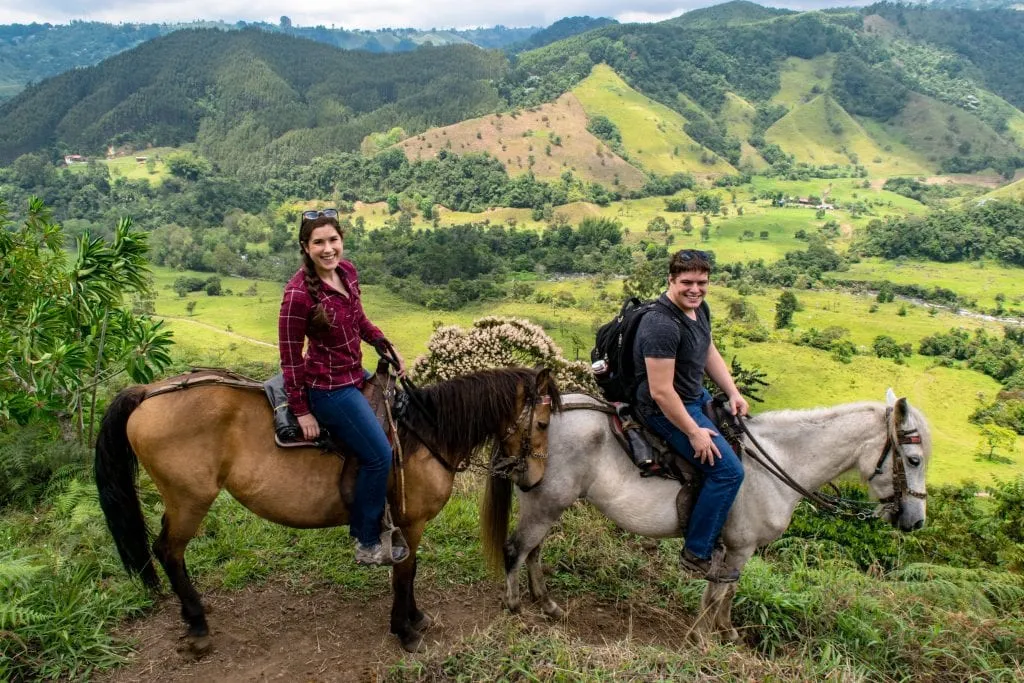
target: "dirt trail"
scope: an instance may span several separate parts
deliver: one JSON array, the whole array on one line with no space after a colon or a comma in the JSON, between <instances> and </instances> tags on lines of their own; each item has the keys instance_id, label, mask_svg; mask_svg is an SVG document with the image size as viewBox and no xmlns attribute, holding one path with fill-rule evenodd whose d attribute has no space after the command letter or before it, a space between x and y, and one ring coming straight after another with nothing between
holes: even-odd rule
<instances>
[{"instance_id":1,"label":"dirt trail","mask_svg":"<svg viewBox=\"0 0 1024 683\"><path fill-rule=\"evenodd\" d=\"M418 657L404 653L388 631L391 595L361 601L340 590L320 588L302 594L278 582L237 591L214 591L206 594L214 652L197 661L186 650L177 598L165 597L151 614L129 624L117 635L137 643L137 653L129 665L98 679L108 683L167 681L214 681L228 683L255 681L376 681L389 667L406 657ZM650 606L629 603L605 604L589 598L563 603L569 615L564 622L551 623L526 601L522 621L539 629L560 629L595 646L629 638L632 643L677 647L684 637L678 616ZM499 602L500 586L491 583L440 590L429 588L421 589L417 602L436 619L425 636L428 653L447 652L467 636L504 617Z\"/></svg>"},{"instance_id":2,"label":"dirt trail","mask_svg":"<svg viewBox=\"0 0 1024 683\"><path fill-rule=\"evenodd\" d=\"M276 344L267 342L254 338L246 336L215 326L211 324L188 318L169 316L161 316L162 319L166 320L191 324L200 326L219 333L251 343L268 347L277 348Z\"/></svg>"}]
</instances>

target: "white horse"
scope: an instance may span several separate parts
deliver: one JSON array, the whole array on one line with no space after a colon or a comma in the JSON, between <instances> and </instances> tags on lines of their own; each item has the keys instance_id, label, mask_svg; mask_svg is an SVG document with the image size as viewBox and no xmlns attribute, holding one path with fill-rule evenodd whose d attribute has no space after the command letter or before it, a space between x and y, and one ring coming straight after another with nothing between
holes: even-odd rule
<instances>
[{"instance_id":1,"label":"white horse","mask_svg":"<svg viewBox=\"0 0 1024 683\"><path fill-rule=\"evenodd\" d=\"M518 572L525 559L528 569L530 593L550 618L562 618L564 611L548 596L540 563L540 546L552 526L576 499L586 499L627 532L655 538L679 537L687 522L693 490L674 480L642 476L610 430L607 415L597 409L602 403L585 395L572 394L563 397L564 411L553 416L549 428L549 458L542 483L519 495L519 519L515 533L504 546L506 584L505 605L512 613L520 609ZM872 496L883 504L876 513L904 532L921 528L925 520L925 474L931 451L930 431L923 414L888 390L887 403L863 402L809 410L765 412L746 421L750 433L796 484L811 492L843 473L857 467ZM803 496L749 456L744 458L745 477L720 537L725 549L716 559L740 571L756 549L780 537L791 522L792 514ZM701 633L721 632L730 641L740 638L731 622L731 606L737 583L708 583L695 631ZM750 436L744 436L744 448L751 448Z\"/></svg>"}]
</instances>

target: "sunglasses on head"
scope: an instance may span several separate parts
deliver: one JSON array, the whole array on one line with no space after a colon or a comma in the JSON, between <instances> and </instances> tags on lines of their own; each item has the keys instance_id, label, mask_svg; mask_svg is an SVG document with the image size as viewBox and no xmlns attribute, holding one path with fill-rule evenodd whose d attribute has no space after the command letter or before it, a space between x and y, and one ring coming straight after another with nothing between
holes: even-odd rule
<instances>
[{"instance_id":1,"label":"sunglasses on head","mask_svg":"<svg viewBox=\"0 0 1024 683\"><path fill-rule=\"evenodd\" d=\"M337 209L331 208L320 210L307 210L302 213L302 218L306 220L314 220L322 216L329 218L338 218L338 213Z\"/></svg>"}]
</instances>

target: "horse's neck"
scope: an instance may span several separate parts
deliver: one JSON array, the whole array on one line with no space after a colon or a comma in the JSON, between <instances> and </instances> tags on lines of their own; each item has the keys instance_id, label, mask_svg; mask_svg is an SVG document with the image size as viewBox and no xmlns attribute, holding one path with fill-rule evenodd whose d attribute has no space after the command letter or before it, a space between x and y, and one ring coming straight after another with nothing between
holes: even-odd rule
<instances>
[{"instance_id":1,"label":"horse's neck","mask_svg":"<svg viewBox=\"0 0 1024 683\"><path fill-rule=\"evenodd\" d=\"M782 469L806 489L813 490L857 466L866 449L880 448L884 440L884 423L880 418L879 409L871 404L852 404L845 411L842 407L817 411L788 411L776 415L766 414L764 421L751 423L750 428L755 437Z\"/></svg>"}]
</instances>

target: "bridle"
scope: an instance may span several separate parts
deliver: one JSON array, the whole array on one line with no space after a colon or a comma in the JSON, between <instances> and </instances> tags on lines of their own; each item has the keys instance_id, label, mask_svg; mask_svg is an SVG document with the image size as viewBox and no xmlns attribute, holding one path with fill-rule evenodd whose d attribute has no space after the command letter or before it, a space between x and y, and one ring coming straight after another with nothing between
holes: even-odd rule
<instances>
[{"instance_id":1,"label":"bridle","mask_svg":"<svg viewBox=\"0 0 1024 683\"><path fill-rule=\"evenodd\" d=\"M797 482L769 455L749 430L745 421L736 416L740 431L747 436L754 448L743 448L743 452L748 455L777 479L807 499L817 508L840 516L852 516L864 521L878 515L873 511L877 503L830 495L815 491L810 491ZM902 499L905 493L924 500L928 494L911 489L908 483L900 445L922 443L918 429L896 429L891 420L894 409L890 406L886 408L886 441L869 482L884 471L884 464L890 453L894 454L892 461L893 483L893 494L878 501L884 509L895 515L902 510Z\"/></svg>"},{"instance_id":2,"label":"bridle","mask_svg":"<svg viewBox=\"0 0 1024 683\"><path fill-rule=\"evenodd\" d=\"M515 456L509 455L504 447L513 436L523 430L523 424L532 425L537 405L552 405L551 395L545 395L536 399L530 399L526 400L517 420L508 427L500 441L495 443L495 447L490 460L490 469L493 474L503 477L510 478L515 474L521 474L526 471L529 458L540 459L547 459L547 451L531 451L531 440L528 432L520 440L518 452ZM519 487L525 491L529 488Z\"/></svg>"},{"instance_id":3,"label":"bridle","mask_svg":"<svg viewBox=\"0 0 1024 683\"><path fill-rule=\"evenodd\" d=\"M894 514L898 514L902 507L900 502L905 494L924 500L928 497L926 492L921 492L911 489L907 480L903 455L899 448L900 445L915 444L922 444L922 439L917 429L896 429L890 422L893 411L893 407L886 407L887 438L872 475L868 478L869 482L884 471L884 463L892 452L893 494L878 501Z\"/></svg>"}]
</instances>

